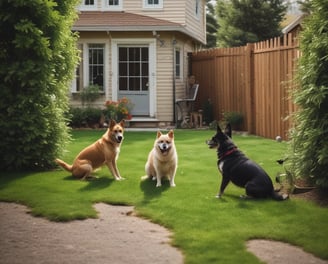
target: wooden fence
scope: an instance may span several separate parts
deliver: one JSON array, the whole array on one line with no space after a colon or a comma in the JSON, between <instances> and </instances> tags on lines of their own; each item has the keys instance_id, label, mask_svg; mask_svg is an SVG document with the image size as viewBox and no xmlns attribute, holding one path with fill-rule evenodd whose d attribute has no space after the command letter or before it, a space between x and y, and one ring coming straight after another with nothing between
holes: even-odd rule
<instances>
[{"instance_id":1,"label":"wooden fence","mask_svg":"<svg viewBox=\"0 0 328 264\"><path fill-rule=\"evenodd\" d=\"M284 139L288 139L288 131L293 125L292 118L289 116L296 110L296 106L293 104L290 91L297 86L294 80L296 63L299 56L298 41L290 34L280 37L257 43L249 44L247 46L232 48L220 48L212 49L196 52L192 54L192 73L196 76L196 80L200 85L196 106L200 109L204 107L205 102L209 100L212 104L214 112L214 118L221 121L223 112L238 112L242 113L244 117L243 130L249 131L250 133L269 138L275 138L278 134Z\"/></svg>"}]
</instances>

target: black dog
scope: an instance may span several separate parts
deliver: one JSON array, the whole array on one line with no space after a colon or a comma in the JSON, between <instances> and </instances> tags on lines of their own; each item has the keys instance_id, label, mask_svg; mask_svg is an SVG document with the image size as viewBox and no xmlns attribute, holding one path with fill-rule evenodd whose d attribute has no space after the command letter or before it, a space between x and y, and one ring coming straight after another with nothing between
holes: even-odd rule
<instances>
[{"instance_id":1,"label":"black dog","mask_svg":"<svg viewBox=\"0 0 328 264\"><path fill-rule=\"evenodd\" d=\"M218 167L222 175L222 180L220 189L217 198L220 198L223 194L226 187L230 181L238 186L246 189L247 196L255 198L264 198L271 197L276 200L284 200L288 198L288 194L280 194L274 190L273 184L271 179L265 171L257 164L246 157L231 140L231 126L228 123L224 134L218 124L217 129L217 133L212 138L206 142L209 148L217 148L218 158Z\"/></svg>"}]
</instances>

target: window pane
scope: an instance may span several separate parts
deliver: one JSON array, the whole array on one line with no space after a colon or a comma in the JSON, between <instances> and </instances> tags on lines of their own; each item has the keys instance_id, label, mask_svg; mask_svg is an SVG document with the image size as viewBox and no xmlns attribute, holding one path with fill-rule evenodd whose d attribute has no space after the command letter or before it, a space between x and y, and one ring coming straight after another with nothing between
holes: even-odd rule
<instances>
[{"instance_id":1,"label":"window pane","mask_svg":"<svg viewBox=\"0 0 328 264\"><path fill-rule=\"evenodd\" d=\"M148 62L148 48L143 48L141 49L142 57L142 61Z\"/></svg>"},{"instance_id":2,"label":"window pane","mask_svg":"<svg viewBox=\"0 0 328 264\"><path fill-rule=\"evenodd\" d=\"M129 60L132 61L139 61L140 59L140 49L138 48L129 48Z\"/></svg>"},{"instance_id":3,"label":"window pane","mask_svg":"<svg viewBox=\"0 0 328 264\"><path fill-rule=\"evenodd\" d=\"M139 63L130 63L129 66L129 75L132 76L140 76L140 67Z\"/></svg>"},{"instance_id":4,"label":"window pane","mask_svg":"<svg viewBox=\"0 0 328 264\"><path fill-rule=\"evenodd\" d=\"M148 76L148 71L149 73L148 67L149 63L148 65L148 61L147 63L142 63L142 76Z\"/></svg>"},{"instance_id":5,"label":"window pane","mask_svg":"<svg viewBox=\"0 0 328 264\"><path fill-rule=\"evenodd\" d=\"M175 70L176 78L180 78L180 70L181 72L180 65L181 67L180 60L180 50L176 50L175 54L176 54L175 58L176 62L175 60L176 65L175 66Z\"/></svg>"},{"instance_id":6,"label":"window pane","mask_svg":"<svg viewBox=\"0 0 328 264\"><path fill-rule=\"evenodd\" d=\"M143 79L142 77L142 90L144 91L148 91L148 85L149 87L148 78L144 77Z\"/></svg>"},{"instance_id":7,"label":"window pane","mask_svg":"<svg viewBox=\"0 0 328 264\"><path fill-rule=\"evenodd\" d=\"M119 80L119 84L120 90L126 90L124 91L128 90L128 86L127 82L128 78L126 77L120 77Z\"/></svg>"},{"instance_id":8,"label":"window pane","mask_svg":"<svg viewBox=\"0 0 328 264\"><path fill-rule=\"evenodd\" d=\"M128 76L128 64L125 62L120 62L119 65L119 72L120 76Z\"/></svg>"},{"instance_id":9,"label":"window pane","mask_svg":"<svg viewBox=\"0 0 328 264\"><path fill-rule=\"evenodd\" d=\"M111 6L119 5L119 0L108 0L108 4Z\"/></svg>"},{"instance_id":10,"label":"window pane","mask_svg":"<svg viewBox=\"0 0 328 264\"><path fill-rule=\"evenodd\" d=\"M139 91L140 89L140 78L131 77L129 80L129 90L132 91Z\"/></svg>"},{"instance_id":11,"label":"window pane","mask_svg":"<svg viewBox=\"0 0 328 264\"><path fill-rule=\"evenodd\" d=\"M127 53L128 49L126 48L119 48L119 61L126 61L128 60Z\"/></svg>"},{"instance_id":12,"label":"window pane","mask_svg":"<svg viewBox=\"0 0 328 264\"><path fill-rule=\"evenodd\" d=\"M94 0L86 0L84 1L85 5L94 5Z\"/></svg>"}]
</instances>

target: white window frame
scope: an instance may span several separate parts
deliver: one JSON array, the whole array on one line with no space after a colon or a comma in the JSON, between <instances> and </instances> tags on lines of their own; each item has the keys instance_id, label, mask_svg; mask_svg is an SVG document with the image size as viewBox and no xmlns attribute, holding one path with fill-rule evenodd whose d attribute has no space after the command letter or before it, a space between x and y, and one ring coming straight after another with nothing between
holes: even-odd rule
<instances>
[{"instance_id":1,"label":"white window frame","mask_svg":"<svg viewBox=\"0 0 328 264\"><path fill-rule=\"evenodd\" d=\"M157 4L149 4L148 1L150 0L143 0L143 8L146 9L163 9L163 1L165 0L157 0L160 2Z\"/></svg>"},{"instance_id":2,"label":"white window frame","mask_svg":"<svg viewBox=\"0 0 328 264\"><path fill-rule=\"evenodd\" d=\"M174 53L175 59L175 67L174 65L175 69L174 69L175 71L175 79L179 79L178 80L182 79L183 75L182 77L183 67L183 54L182 49L178 46L176 47L175 48L175 55ZM179 75L176 74L177 63L176 58L176 52L179 52Z\"/></svg>"},{"instance_id":3,"label":"white window frame","mask_svg":"<svg viewBox=\"0 0 328 264\"><path fill-rule=\"evenodd\" d=\"M118 0L118 5L110 5L108 4L108 0L102 0L102 8L103 10L114 11L122 11L123 9L123 0Z\"/></svg>"},{"instance_id":4,"label":"white window frame","mask_svg":"<svg viewBox=\"0 0 328 264\"><path fill-rule=\"evenodd\" d=\"M87 0L82 0L80 5L79 8L80 11L86 11L97 10L97 4L98 0L94 0L94 4L92 5L85 5L85 1Z\"/></svg>"},{"instance_id":5,"label":"white window frame","mask_svg":"<svg viewBox=\"0 0 328 264\"><path fill-rule=\"evenodd\" d=\"M82 54L83 58L82 62L83 64L83 71L82 76L79 77L84 79L83 80L83 84L85 86L81 88L83 88L89 85L90 81L89 70L89 45L92 44L103 44L104 46L104 81L103 90L100 92L107 94L108 92L109 76L108 71L109 73L109 59L108 61L109 47L108 40L102 39L91 40L83 40L78 42L78 44L82 45L82 50L83 50ZM76 78L75 76L71 86L71 93L79 93L76 89Z\"/></svg>"}]
</instances>

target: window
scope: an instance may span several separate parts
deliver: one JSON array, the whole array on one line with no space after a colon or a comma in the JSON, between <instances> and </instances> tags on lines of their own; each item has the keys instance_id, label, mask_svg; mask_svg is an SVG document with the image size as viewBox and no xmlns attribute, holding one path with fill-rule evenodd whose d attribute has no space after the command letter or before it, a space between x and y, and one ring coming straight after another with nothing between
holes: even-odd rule
<instances>
[{"instance_id":1,"label":"window","mask_svg":"<svg viewBox=\"0 0 328 264\"><path fill-rule=\"evenodd\" d=\"M123 0L103 0L104 5L104 9L109 10L122 10L123 6Z\"/></svg>"},{"instance_id":2,"label":"window","mask_svg":"<svg viewBox=\"0 0 328 264\"><path fill-rule=\"evenodd\" d=\"M143 8L153 8L157 9L159 8L163 8L163 0L143 0Z\"/></svg>"},{"instance_id":3,"label":"window","mask_svg":"<svg viewBox=\"0 0 328 264\"><path fill-rule=\"evenodd\" d=\"M119 47L119 87L121 91L148 91L148 83L149 75L148 77L149 69L149 54L148 47Z\"/></svg>"},{"instance_id":4,"label":"window","mask_svg":"<svg viewBox=\"0 0 328 264\"><path fill-rule=\"evenodd\" d=\"M95 10L97 8L96 4L97 0L82 0L82 2L80 6L80 10Z\"/></svg>"},{"instance_id":5,"label":"window","mask_svg":"<svg viewBox=\"0 0 328 264\"><path fill-rule=\"evenodd\" d=\"M198 19L200 16L200 0L195 0L195 15Z\"/></svg>"},{"instance_id":6,"label":"window","mask_svg":"<svg viewBox=\"0 0 328 264\"><path fill-rule=\"evenodd\" d=\"M104 55L105 53L105 49L104 44L89 44L88 48L89 56L88 66L89 68L88 74L89 78L89 84L97 85L99 86L101 91L104 91L104 79L105 59Z\"/></svg>"},{"instance_id":7,"label":"window","mask_svg":"<svg viewBox=\"0 0 328 264\"><path fill-rule=\"evenodd\" d=\"M175 77L176 79L180 79L181 75L181 53L179 49L176 49L175 52Z\"/></svg>"}]
</instances>

